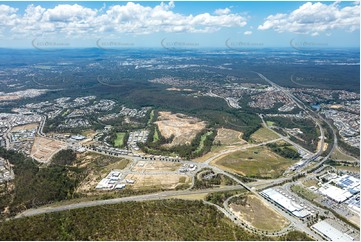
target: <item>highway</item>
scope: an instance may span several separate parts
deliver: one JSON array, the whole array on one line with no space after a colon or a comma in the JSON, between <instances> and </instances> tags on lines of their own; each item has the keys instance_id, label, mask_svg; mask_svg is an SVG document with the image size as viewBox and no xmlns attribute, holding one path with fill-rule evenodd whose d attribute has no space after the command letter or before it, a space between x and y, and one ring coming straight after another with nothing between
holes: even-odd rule
<instances>
[{"instance_id":1,"label":"highway","mask_svg":"<svg viewBox=\"0 0 361 242\"><path fill-rule=\"evenodd\" d=\"M272 86L281 91L295 102L297 106L309 114L311 118L315 121L316 125L319 127L321 135L320 134L321 140L321 144L319 149L312 159L315 159L323 153L325 135L324 137L324 131L320 123L320 120L326 123L331 129L333 133L334 141L332 145L332 147L329 153L320 161L319 165L322 165L330 156L337 145L337 137L336 132L331 124L324 118L318 113L315 112L300 100L287 90L284 88L274 83L267 78L263 75L261 73L255 72L261 78Z\"/></svg>"},{"instance_id":2,"label":"highway","mask_svg":"<svg viewBox=\"0 0 361 242\"><path fill-rule=\"evenodd\" d=\"M271 185L275 185L290 178L282 178L264 182L260 181L246 184L235 176L215 166L210 165L211 162L227 154L259 146L261 146L281 140L284 140L297 148L308 151L288 138L279 134L268 127L261 114L260 116L264 126L277 134L280 138L257 144L250 144L225 150L211 157L202 163L198 163L191 161L179 161L182 163L193 164L197 164L197 169L194 173L203 168L212 168L216 173L223 174L230 177L240 185L234 186L230 186L219 188L196 190L191 190L167 191L150 194L126 197L103 200L99 200L79 202L71 204L52 206L51 205L27 210L17 215L15 218L19 218L48 213L64 211L81 208L121 203L121 202L138 201L147 201L169 199L176 196L202 194L212 192L221 192L238 190L244 188L259 198L290 221L290 228L295 228L311 236L318 241L323 239L314 232L305 224L297 218L289 214L274 204L268 201L258 193L254 186ZM320 164L327 160L337 145L337 137L333 128L327 120L309 108L301 101L282 87L274 83L258 72L257 74L263 79L276 89L281 91L292 100L294 101L296 105L310 115L320 129L321 137L320 135L321 144L317 153L307 152L314 155L309 160L314 159L323 153L324 141L324 132L320 121L324 122L331 127L334 137L334 142L330 152L321 160ZM223 208L205 201L206 203L214 206L237 224L241 223L229 209L227 205ZM117 157L123 157L133 160L132 164L125 169L123 173L133 174L132 168L136 162L142 159L141 157L128 156L122 155L117 155ZM38 130L38 135L44 136L42 130L44 126L46 118L42 118ZM288 230L280 231L280 235ZM192 183L194 183L194 174L193 177ZM168 174L168 171L162 174ZM169 174L176 174L174 172Z\"/></svg>"},{"instance_id":3,"label":"highway","mask_svg":"<svg viewBox=\"0 0 361 242\"><path fill-rule=\"evenodd\" d=\"M65 211L69 210L95 206L115 204L123 202L136 201L147 201L164 199L168 199L175 196L185 195L189 195L202 194L212 192L221 192L239 190L245 187L238 185L236 186L229 186L225 187L208 189L196 190L188 190L170 191L166 191L162 192L143 195L134 196L118 198L104 200L100 200L88 201L70 204L65 205L53 206L46 206L38 208L32 209L27 210L14 217L19 218L33 216L46 213Z\"/></svg>"}]
</instances>

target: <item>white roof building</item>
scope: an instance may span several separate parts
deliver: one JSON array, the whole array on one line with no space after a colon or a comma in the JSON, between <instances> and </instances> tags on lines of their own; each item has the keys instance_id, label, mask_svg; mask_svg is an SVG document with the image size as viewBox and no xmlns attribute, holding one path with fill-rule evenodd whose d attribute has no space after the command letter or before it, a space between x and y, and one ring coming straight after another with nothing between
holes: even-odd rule
<instances>
[{"instance_id":1,"label":"white roof building","mask_svg":"<svg viewBox=\"0 0 361 242\"><path fill-rule=\"evenodd\" d=\"M353 195L348 191L329 184L325 184L325 185L320 188L319 187L319 192L324 195L337 202L343 202Z\"/></svg>"},{"instance_id":2,"label":"white roof building","mask_svg":"<svg viewBox=\"0 0 361 242\"><path fill-rule=\"evenodd\" d=\"M302 218L307 216L311 214L309 211L305 210L302 206L288 198L272 188L270 188L263 191L262 192L263 196L264 195L278 204L296 216Z\"/></svg>"},{"instance_id":3,"label":"white roof building","mask_svg":"<svg viewBox=\"0 0 361 242\"><path fill-rule=\"evenodd\" d=\"M324 220L323 220L311 226L311 228L321 235L329 240L334 241L346 242L347 241L354 241L354 239L349 235L338 230L332 226Z\"/></svg>"}]
</instances>

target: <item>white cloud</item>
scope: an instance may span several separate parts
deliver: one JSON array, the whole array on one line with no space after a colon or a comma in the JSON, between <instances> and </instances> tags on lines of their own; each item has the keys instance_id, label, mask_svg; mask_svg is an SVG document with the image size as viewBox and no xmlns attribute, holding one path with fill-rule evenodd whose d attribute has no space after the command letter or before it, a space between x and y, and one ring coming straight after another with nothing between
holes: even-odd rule
<instances>
[{"instance_id":1,"label":"white cloud","mask_svg":"<svg viewBox=\"0 0 361 242\"><path fill-rule=\"evenodd\" d=\"M354 31L359 29L360 17L360 9L359 3L341 8L337 2L328 5L320 2L315 3L307 2L289 14L279 13L268 16L263 24L258 26L258 30L264 30L273 29L279 33L286 32L317 35L321 32L337 29L343 29L349 31Z\"/></svg>"},{"instance_id":2,"label":"white cloud","mask_svg":"<svg viewBox=\"0 0 361 242\"><path fill-rule=\"evenodd\" d=\"M246 18L238 14L232 14L228 8L224 9L216 9L215 15L208 13L203 13L196 15L185 15L174 11L175 6L174 2L162 3L154 7L144 6L137 3L129 2L123 5L113 5L108 7L104 5L99 9L93 9L77 4L60 4L52 8L45 8L41 6L30 5L25 9L24 14L18 14L18 9L12 8L6 5L0 5L0 17L7 26L5 30L0 28L0 33L8 32L12 35L30 35L35 36L53 34L62 34L66 36L85 35L90 36L105 33L126 33L145 34L157 32L184 32L205 33L217 31L222 28L233 27L242 27L247 24Z\"/></svg>"},{"instance_id":3,"label":"white cloud","mask_svg":"<svg viewBox=\"0 0 361 242\"><path fill-rule=\"evenodd\" d=\"M244 35L251 35L252 33L252 31L246 31L245 30Z\"/></svg>"},{"instance_id":4,"label":"white cloud","mask_svg":"<svg viewBox=\"0 0 361 242\"><path fill-rule=\"evenodd\" d=\"M224 8L226 9L217 9L213 12L217 15L225 15L230 13L232 11L228 8Z\"/></svg>"}]
</instances>

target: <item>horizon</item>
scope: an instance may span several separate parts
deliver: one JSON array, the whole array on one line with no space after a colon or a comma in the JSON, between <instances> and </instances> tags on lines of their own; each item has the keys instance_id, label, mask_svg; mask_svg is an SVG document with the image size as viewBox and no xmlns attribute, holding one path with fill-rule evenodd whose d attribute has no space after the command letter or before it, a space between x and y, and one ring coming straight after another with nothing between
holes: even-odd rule
<instances>
[{"instance_id":1,"label":"horizon","mask_svg":"<svg viewBox=\"0 0 361 242\"><path fill-rule=\"evenodd\" d=\"M224 47L227 40L247 43L238 47L248 48L247 44L253 47L288 47L292 40L314 43L311 47L321 48L328 47L343 47L360 48L360 32L359 28L360 16L359 2L298 2L293 1L271 2L155 2L128 2L124 1L116 2L54 2L0 2L3 22L0 27L0 48L32 48L32 44L35 40L56 42L77 48L95 47L97 41L118 41L121 48L123 44L149 48L160 47L161 42L165 39L171 44L175 42L181 42L188 47L194 45L198 47L217 48Z\"/></svg>"}]
</instances>

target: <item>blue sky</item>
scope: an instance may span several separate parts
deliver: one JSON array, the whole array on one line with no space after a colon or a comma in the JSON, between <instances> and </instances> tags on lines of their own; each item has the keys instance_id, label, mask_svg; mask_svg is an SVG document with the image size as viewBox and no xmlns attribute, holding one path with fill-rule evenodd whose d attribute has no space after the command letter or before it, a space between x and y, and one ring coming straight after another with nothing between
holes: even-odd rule
<instances>
[{"instance_id":1,"label":"blue sky","mask_svg":"<svg viewBox=\"0 0 361 242\"><path fill-rule=\"evenodd\" d=\"M288 47L294 43L307 45L311 47L359 47L360 39L359 21L359 3L352 2L261 2L133 2L0 2L0 47L25 48L35 45L43 46L94 47L101 44L105 48L111 46L122 47L126 46L139 47L161 47L165 45L172 47L226 47L230 45L236 48L242 47Z\"/></svg>"}]
</instances>

